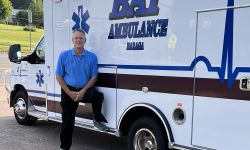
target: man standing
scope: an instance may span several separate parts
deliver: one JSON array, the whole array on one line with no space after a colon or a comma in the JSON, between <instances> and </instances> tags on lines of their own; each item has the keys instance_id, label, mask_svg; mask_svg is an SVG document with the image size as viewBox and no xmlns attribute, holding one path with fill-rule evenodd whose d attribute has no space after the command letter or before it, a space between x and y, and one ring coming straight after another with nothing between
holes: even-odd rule
<instances>
[{"instance_id":1,"label":"man standing","mask_svg":"<svg viewBox=\"0 0 250 150\"><path fill-rule=\"evenodd\" d=\"M61 144L60 147L62 149L69 150L71 146L72 142L72 137L75 119L75 116L78 105L79 102L92 103L92 107L94 116L94 125L101 130L106 130L106 127L100 122L107 122L101 112L102 105L103 99L103 94L95 90L94 85L97 79L97 73L98 75L97 66L97 57L92 53L84 49L84 45L86 41L85 32L80 29L76 29L73 33L72 41L74 46L73 48L67 51L62 52L59 57L57 66L56 71L56 79L61 87L61 97L62 119L62 123L60 135Z\"/></svg>"}]
</instances>

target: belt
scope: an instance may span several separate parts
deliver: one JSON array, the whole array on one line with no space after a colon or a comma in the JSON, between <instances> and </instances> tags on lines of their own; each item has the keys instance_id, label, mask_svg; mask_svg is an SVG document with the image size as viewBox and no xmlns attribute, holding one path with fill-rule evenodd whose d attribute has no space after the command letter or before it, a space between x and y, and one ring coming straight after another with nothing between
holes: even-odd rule
<instances>
[{"instance_id":1,"label":"belt","mask_svg":"<svg viewBox=\"0 0 250 150\"><path fill-rule=\"evenodd\" d=\"M77 92L81 90L83 88L78 88L68 85L67 85L70 90L72 91L76 91Z\"/></svg>"}]
</instances>

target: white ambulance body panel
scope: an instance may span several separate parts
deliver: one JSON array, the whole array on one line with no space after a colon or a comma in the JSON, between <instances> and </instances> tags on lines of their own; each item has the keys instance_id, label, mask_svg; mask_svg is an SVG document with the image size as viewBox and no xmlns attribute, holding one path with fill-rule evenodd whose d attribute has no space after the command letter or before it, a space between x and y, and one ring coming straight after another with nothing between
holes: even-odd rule
<instances>
[{"instance_id":1,"label":"white ambulance body panel","mask_svg":"<svg viewBox=\"0 0 250 150\"><path fill-rule=\"evenodd\" d=\"M173 0L147 0L143 1L111 0L106 1L98 0L54 0L52 1L44 1L45 47L45 64L36 65L23 62L13 69L12 83L13 91L16 85L22 85L28 92L30 98L43 98L43 102L46 102L46 106L42 106L37 103L36 110L45 112L49 120L61 121L60 95L61 91L59 84L55 80L55 71L58 57L60 53L73 47L71 39L73 29L82 28L87 34L86 49L96 54L98 58L99 74L96 86L98 90L105 94L102 112L108 121L107 125L111 130L105 133L118 135L125 134L140 117L153 117L160 127L171 148L233 150L237 149L246 150L250 148L248 140L250 136L250 121L246 118L250 113L250 95L249 88L244 85L246 80L240 80L250 78L249 58L250 54L250 31L249 26L250 0L193 0L189 1ZM80 103L76 116L76 126L93 129L91 105ZM44 83L34 83L38 79L35 75L40 71L44 76ZM24 67L30 73L25 76L20 76L19 68Z\"/></svg>"},{"instance_id":2,"label":"white ambulance body panel","mask_svg":"<svg viewBox=\"0 0 250 150\"><path fill-rule=\"evenodd\" d=\"M249 73L244 73L250 68L246 69L249 63L249 59L250 49L247 37L250 32L248 28L250 22L244 22L248 18L248 14L250 12L250 8L237 8L228 12L226 9L220 10L214 10L198 13L197 51L196 56L204 55L208 59L211 65L211 69L218 73L215 77L208 73L204 73L205 67L196 69L196 78L207 78L218 79L218 74L221 81L220 85L227 87L228 91L221 91L217 98L213 98L213 100L209 97L194 96L193 140L192 144L207 147L212 147L215 149L240 149L245 150L249 149L249 145L247 142L247 138L250 133L248 129L250 122L246 121L244 114L250 114L250 103L239 98L236 100L232 97L245 97L242 95L229 90L235 88L239 88L239 84L235 82L245 76L249 76ZM196 80L195 85L197 83L196 90L198 96L200 91L199 86L203 82L205 81ZM206 27L202 27L202 22L204 21L208 22ZM208 88L206 92L212 92L213 88ZM220 18L227 18L226 21ZM225 35L227 39L223 39Z\"/></svg>"}]
</instances>

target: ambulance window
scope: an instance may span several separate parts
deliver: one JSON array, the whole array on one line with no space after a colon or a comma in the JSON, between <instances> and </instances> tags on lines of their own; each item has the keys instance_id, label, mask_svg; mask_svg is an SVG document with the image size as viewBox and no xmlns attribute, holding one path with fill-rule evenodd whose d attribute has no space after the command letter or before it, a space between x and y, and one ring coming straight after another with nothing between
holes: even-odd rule
<instances>
[{"instance_id":1,"label":"ambulance window","mask_svg":"<svg viewBox=\"0 0 250 150\"><path fill-rule=\"evenodd\" d=\"M42 39L36 49L36 53L39 58L41 61L42 62L46 61L45 60L45 52L44 39Z\"/></svg>"}]
</instances>

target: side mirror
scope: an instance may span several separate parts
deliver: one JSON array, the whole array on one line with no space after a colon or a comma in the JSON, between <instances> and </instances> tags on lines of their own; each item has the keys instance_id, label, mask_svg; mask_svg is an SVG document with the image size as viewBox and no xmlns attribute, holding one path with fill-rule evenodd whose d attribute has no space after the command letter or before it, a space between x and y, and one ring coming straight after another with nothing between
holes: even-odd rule
<instances>
[{"instance_id":1,"label":"side mirror","mask_svg":"<svg viewBox=\"0 0 250 150\"><path fill-rule=\"evenodd\" d=\"M16 63L20 63L21 56L21 52L20 49L21 51L20 44L13 44L15 45L11 45L9 49L8 56L10 61Z\"/></svg>"}]
</instances>

